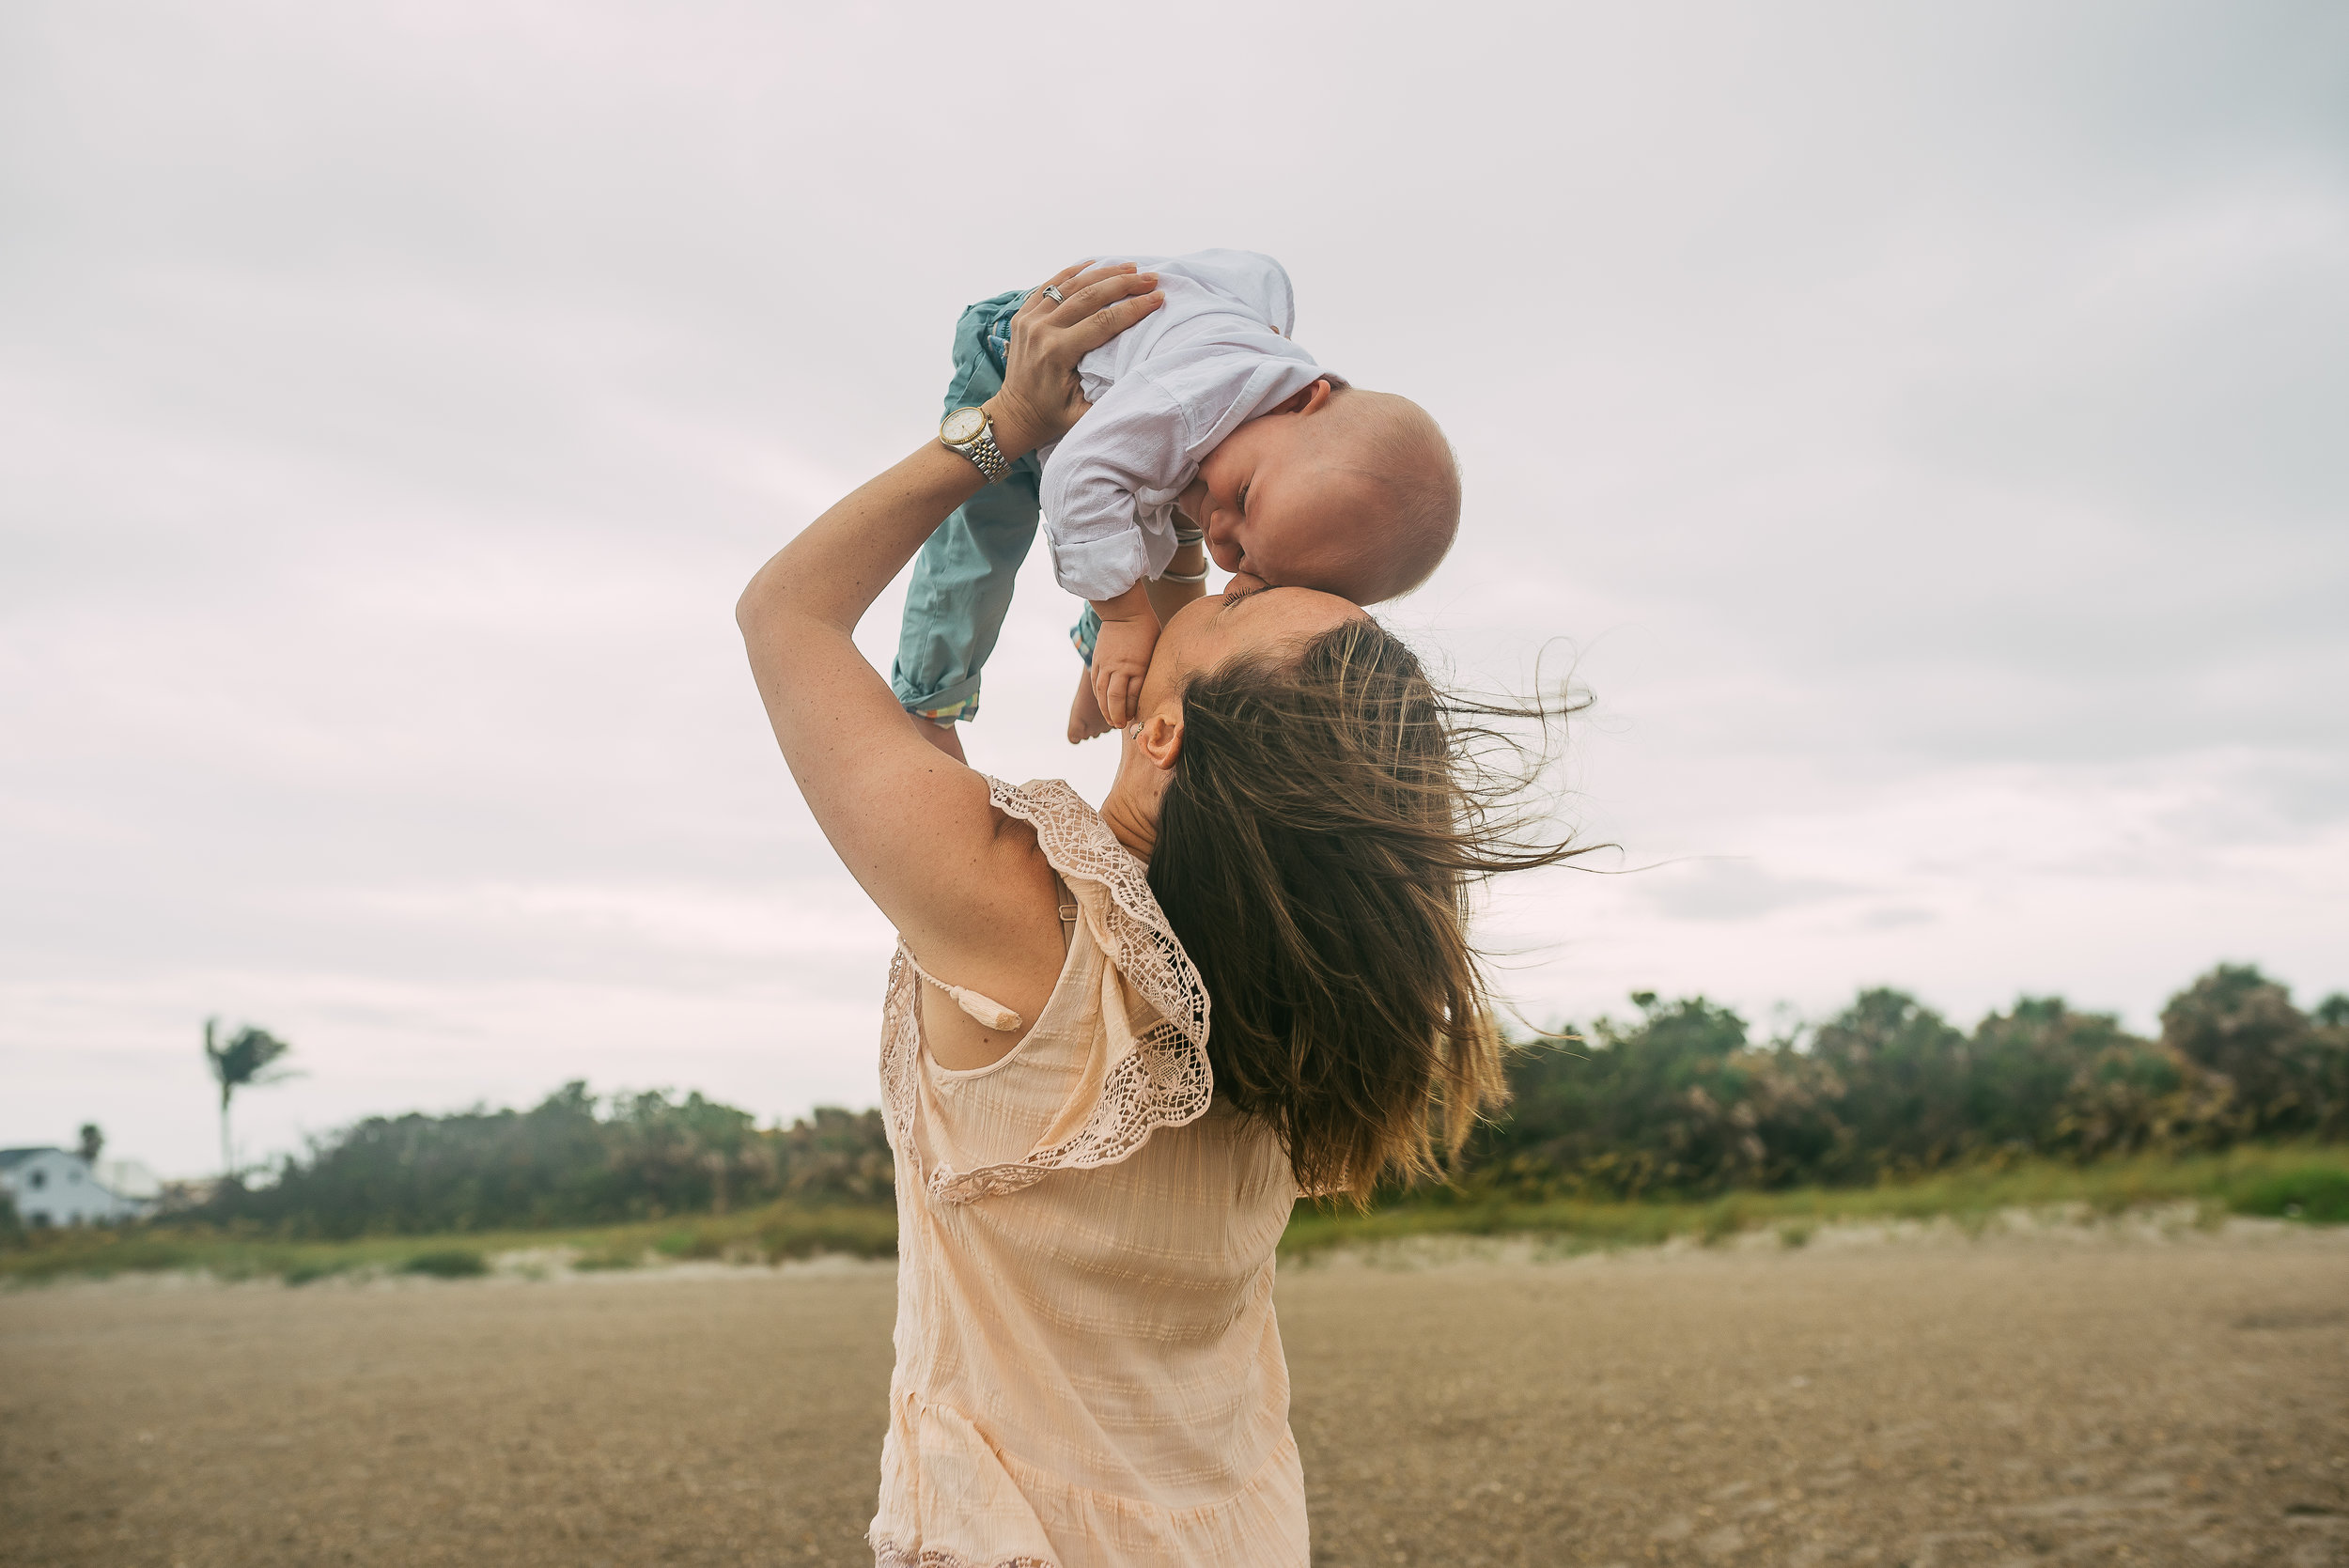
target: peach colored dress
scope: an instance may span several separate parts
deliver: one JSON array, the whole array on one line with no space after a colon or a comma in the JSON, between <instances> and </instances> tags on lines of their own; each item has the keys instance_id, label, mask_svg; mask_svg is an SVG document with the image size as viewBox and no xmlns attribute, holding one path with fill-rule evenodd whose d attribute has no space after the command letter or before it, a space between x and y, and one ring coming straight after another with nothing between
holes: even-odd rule
<instances>
[{"instance_id":1,"label":"peach colored dress","mask_svg":"<svg viewBox=\"0 0 2349 1568\"><path fill-rule=\"evenodd\" d=\"M968 1072L941 1069L924 1048L918 990L927 976L901 943L892 968L881 1042L881 1067L900 1228L896 1353L879 1506L869 1535L880 1568L1307 1568L1303 1480L1287 1417L1288 1378L1273 1310L1275 1250L1297 1194L1288 1164L1268 1129L1212 1102L1206 989L1151 896L1143 869L1068 785L1053 780L1015 787L988 781L996 807L1031 824L1075 905L1067 959L1048 1003L1019 1045L996 1065ZM994 1005L961 992L966 1009Z\"/></svg>"}]
</instances>

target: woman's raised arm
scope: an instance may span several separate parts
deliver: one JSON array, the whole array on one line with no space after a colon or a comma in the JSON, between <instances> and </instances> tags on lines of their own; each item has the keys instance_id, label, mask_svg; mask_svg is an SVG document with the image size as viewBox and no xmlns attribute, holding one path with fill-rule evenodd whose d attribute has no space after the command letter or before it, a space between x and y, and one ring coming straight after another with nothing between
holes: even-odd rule
<instances>
[{"instance_id":1,"label":"woman's raised arm","mask_svg":"<svg viewBox=\"0 0 2349 1568\"><path fill-rule=\"evenodd\" d=\"M1005 888L994 866L995 825L983 780L923 740L885 681L863 658L850 635L859 619L939 524L984 482L974 464L933 440L827 510L758 570L737 605L752 667L784 756L826 837L865 891L932 967L976 950ZM1076 374L1076 361L1159 307L1155 277L1126 267L1060 272L1050 283L1066 296L1057 303L1038 289L1014 318L1003 389L985 405L1003 457L1012 459L1065 433L1085 411Z\"/></svg>"}]
</instances>

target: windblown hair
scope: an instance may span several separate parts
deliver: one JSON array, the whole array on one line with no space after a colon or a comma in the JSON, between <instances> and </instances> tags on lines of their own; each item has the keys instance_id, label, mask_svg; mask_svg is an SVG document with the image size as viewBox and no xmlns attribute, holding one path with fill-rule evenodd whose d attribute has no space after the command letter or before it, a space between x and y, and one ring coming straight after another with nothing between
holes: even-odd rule
<instances>
[{"instance_id":1,"label":"windblown hair","mask_svg":"<svg viewBox=\"0 0 2349 1568\"><path fill-rule=\"evenodd\" d=\"M1526 805L1527 753L1498 722L1563 718L1570 704L1492 706L1441 693L1405 642L1365 617L1317 634L1290 659L1270 653L1234 659L1194 676L1184 691L1184 737L1163 801L1148 876L1162 909L1205 980L1211 1004L1208 1050L1219 1094L1277 1132L1302 1190L1368 1199L1381 1179L1438 1173L1437 1127L1447 1154L1455 1154L1482 1113L1507 1097L1493 1005L1469 930L1469 898L1476 882L1496 873L1556 863L1585 851L1542 837L1540 815ZM1497 750L1518 766L1495 766Z\"/></svg>"}]
</instances>

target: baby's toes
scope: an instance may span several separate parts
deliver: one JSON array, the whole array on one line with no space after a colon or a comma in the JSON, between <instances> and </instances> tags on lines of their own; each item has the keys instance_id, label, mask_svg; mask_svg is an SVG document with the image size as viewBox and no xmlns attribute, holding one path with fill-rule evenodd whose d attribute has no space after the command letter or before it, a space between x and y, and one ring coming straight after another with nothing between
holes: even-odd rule
<instances>
[{"instance_id":1,"label":"baby's toes","mask_svg":"<svg viewBox=\"0 0 2349 1568\"><path fill-rule=\"evenodd\" d=\"M1107 733L1110 726L1098 705L1088 673L1081 676L1069 713L1067 737L1069 743L1076 744Z\"/></svg>"}]
</instances>

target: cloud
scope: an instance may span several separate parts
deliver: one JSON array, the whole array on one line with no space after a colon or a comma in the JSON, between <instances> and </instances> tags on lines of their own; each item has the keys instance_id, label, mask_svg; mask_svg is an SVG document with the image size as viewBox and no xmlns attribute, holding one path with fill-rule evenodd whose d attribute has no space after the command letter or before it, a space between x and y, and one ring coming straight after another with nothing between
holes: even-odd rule
<instances>
[{"instance_id":1,"label":"cloud","mask_svg":"<svg viewBox=\"0 0 2349 1568\"><path fill-rule=\"evenodd\" d=\"M1857 890L1828 880L1779 875L1748 861L1706 861L1657 868L1645 873L1641 891L1646 901L1662 915L1676 920L1713 922L1743 922L1786 909L1850 896Z\"/></svg>"},{"instance_id":2,"label":"cloud","mask_svg":"<svg viewBox=\"0 0 2349 1568\"><path fill-rule=\"evenodd\" d=\"M949 12L490 4L117 9L41 0L0 24L0 1142L62 1138L86 1118L159 1169L202 1170L211 1139L194 1032L210 1011L249 1017L294 1039L309 1077L255 1099L244 1134L257 1153L359 1111L531 1097L565 1079L691 1084L770 1112L867 1100L887 932L803 813L763 728L729 612L754 566L832 499L926 436L959 304L1097 250L1249 243L1282 256L1299 287L1299 337L1329 365L1425 402L1464 453L1470 511L1460 547L1429 588L1386 612L1472 684L1522 686L1563 638L1602 706L1572 737L1570 819L1654 874L1535 877L1495 892L1489 933L1526 1007L1584 1017L1637 987L1818 1011L1885 980L1962 1013L2030 987L2148 1018L2165 992L2221 954L2255 955L2307 989L2339 986L2349 816L2343 443L2349 414L2349 19L2318 7L2229 14L2123 7L1512 8L1448 33L1376 6L1334 35L1316 12L1209 8L1023 34L1018 59L979 87ZM989 771L1105 785L1112 754L1062 745L1067 613L1032 560L971 743ZM894 598L860 636L885 661Z\"/></svg>"}]
</instances>

